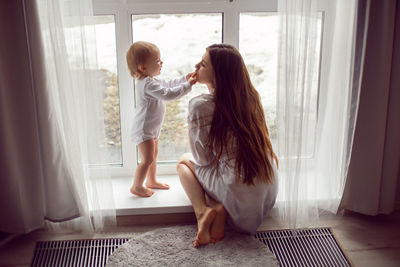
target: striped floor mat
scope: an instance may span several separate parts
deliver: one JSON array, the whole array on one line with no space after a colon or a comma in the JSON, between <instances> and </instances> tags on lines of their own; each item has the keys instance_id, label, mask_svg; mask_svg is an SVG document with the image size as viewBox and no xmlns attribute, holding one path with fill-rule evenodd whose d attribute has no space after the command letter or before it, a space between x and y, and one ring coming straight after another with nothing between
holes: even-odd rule
<instances>
[{"instance_id":1,"label":"striped floor mat","mask_svg":"<svg viewBox=\"0 0 400 267\"><path fill-rule=\"evenodd\" d=\"M288 230L257 232L255 237L268 246L270 250L274 253L282 266L351 266L331 232L329 228L317 228L319 229ZM121 245L129 240L129 238L114 238L112 239L72 240L62 241L48 241L38 242L37 241L31 266L53 266L62 267L66 266L81 267L90 267L94 266L99 267L105 266L108 256Z\"/></svg>"}]
</instances>

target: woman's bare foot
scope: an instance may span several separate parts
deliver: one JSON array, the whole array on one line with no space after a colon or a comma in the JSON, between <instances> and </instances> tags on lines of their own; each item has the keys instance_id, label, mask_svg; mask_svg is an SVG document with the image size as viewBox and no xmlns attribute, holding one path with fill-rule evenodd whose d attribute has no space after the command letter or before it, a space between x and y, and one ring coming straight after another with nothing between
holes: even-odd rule
<instances>
[{"instance_id":1,"label":"woman's bare foot","mask_svg":"<svg viewBox=\"0 0 400 267\"><path fill-rule=\"evenodd\" d=\"M197 218L198 224L198 233L195 241L193 241L193 246L197 248L201 245L205 245L215 241L211 238L210 232L210 228L217 214L216 210L212 208L208 207L207 207L204 213Z\"/></svg>"},{"instance_id":2,"label":"woman's bare foot","mask_svg":"<svg viewBox=\"0 0 400 267\"><path fill-rule=\"evenodd\" d=\"M225 231L225 225L227 213L224 207L221 203L219 203L212 207L216 210L216 216L211 226L210 234L215 243L223 239Z\"/></svg>"},{"instance_id":3,"label":"woman's bare foot","mask_svg":"<svg viewBox=\"0 0 400 267\"><path fill-rule=\"evenodd\" d=\"M170 188L168 184L162 183L155 181L156 182L146 181L146 187L156 189L168 189Z\"/></svg>"},{"instance_id":4,"label":"woman's bare foot","mask_svg":"<svg viewBox=\"0 0 400 267\"><path fill-rule=\"evenodd\" d=\"M141 186L143 187L137 187L133 186L130 188L130 192L135 195L141 197L149 197L153 195L154 193L154 191L148 188Z\"/></svg>"}]
</instances>

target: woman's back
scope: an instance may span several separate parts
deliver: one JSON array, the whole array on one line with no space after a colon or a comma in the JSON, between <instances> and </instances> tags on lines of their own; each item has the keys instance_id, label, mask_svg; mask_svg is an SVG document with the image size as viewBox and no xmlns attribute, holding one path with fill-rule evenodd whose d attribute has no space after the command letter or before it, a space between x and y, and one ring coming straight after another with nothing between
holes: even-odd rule
<instances>
[{"instance_id":1,"label":"woman's back","mask_svg":"<svg viewBox=\"0 0 400 267\"><path fill-rule=\"evenodd\" d=\"M235 169L237 149L235 137L230 133L227 134L227 144L224 148L216 165L216 153L215 149L208 146L209 133L215 107L213 94L205 94L194 98L190 101L188 120L190 143L195 165L195 169L196 175L200 183L208 195L212 198L222 203L229 215L228 221L237 229L244 232L254 233L272 208L275 202L277 191L277 171L275 163L273 165L274 183L264 183L261 179L254 179L254 185L250 185L243 183L241 177L236 177ZM214 169L218 165L218 170Z\"/></svg>"},{"instance_id":2,"label":"woman's back","mask_svg":"<svg viewBox=\"0 0 400 267\"><path fill-rule=\"evenodd\" d=\"M208 47L200 62L196 64L196 81L207 86L210 94L201 95L192 99L189 105L188 127L192 158L188 155L184 155L180 158L177 168L181 183L191 202L196 216L198 227L198 233L193 245L197 246L217 242L224 237L226 220L239 231L253 234L273 207L277 194L278 177L277 170L277 158L273 151L259 94L252 84L245 64L239 52L235 47L225 44L216 44Z\"/></svg>"}]
</instances>

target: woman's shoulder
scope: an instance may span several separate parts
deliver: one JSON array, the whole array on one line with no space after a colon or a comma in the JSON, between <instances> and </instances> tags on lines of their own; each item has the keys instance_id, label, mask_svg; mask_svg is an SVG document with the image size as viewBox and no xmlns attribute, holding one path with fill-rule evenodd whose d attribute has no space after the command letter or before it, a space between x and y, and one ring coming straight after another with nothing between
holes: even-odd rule
<instances>
[{"instance_id":1,"label":"woman's shoulder","mask_svg":"<svg viewBox=\"0 0 400 267\"><path fill-rule=\"evenodd\" d=\"M209 94L202 94L200 95L195 97L190 100L189 105L189 112L192 112L200 110L205 110L214 109L214 100L213 95Z\"/></svg>"}]
</instances>

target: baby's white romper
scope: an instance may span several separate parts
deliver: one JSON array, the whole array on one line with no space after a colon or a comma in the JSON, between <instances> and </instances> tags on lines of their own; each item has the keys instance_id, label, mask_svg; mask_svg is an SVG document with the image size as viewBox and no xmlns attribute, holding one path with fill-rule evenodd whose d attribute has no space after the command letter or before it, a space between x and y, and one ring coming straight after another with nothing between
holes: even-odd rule
<instances>
[{"instance_id":1,"label":"baby's white romper","mask_svg":"<svg viewBox=\"0 0 400 267\"><path fill-rule=\"evenodd\" d=\"M159 137L163 120L164 118L166 106L165 105L165 101L177 99L191 91L191 84L186 81L186 77L184 75L183 77L169 81L157 80L150 77L146 77L142 79L136 80L136 105L135 114L132 127L131 136L132 141L137 145L147 140Z\"/></svg>"}]
</instances>

